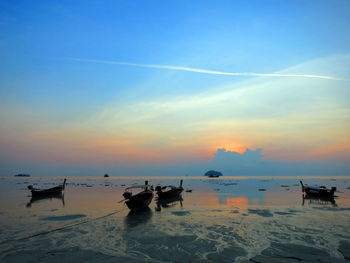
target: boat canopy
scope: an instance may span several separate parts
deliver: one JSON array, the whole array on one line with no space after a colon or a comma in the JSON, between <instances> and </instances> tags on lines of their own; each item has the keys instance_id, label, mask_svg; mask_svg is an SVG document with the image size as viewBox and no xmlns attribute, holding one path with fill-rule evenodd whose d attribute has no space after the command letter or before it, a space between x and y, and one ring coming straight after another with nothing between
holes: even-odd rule
<instances>
[{"instance_id":1,"label":"boat canopy","mask_svg":"<svg viewBox=\"0 0 350 263\"><path fill-rule=\"evenodd\" d=\"M315 190L319 190L320 188L320 186L316 185L312 185L314 186L308 186L310 189Z\"/></svg>"},{"instance_id":2,"label":"boat canopy","mask_svg":"<svg viewBox=\"0 0 350 263\"><path fill-rule=\"evenodd\" d=\"M176 187L172 185L167 185L169 186L164 186L160 188L163 190L167 188L172 189L170 190L175 190L176 188Z\"/></svg>"}]
</instances>

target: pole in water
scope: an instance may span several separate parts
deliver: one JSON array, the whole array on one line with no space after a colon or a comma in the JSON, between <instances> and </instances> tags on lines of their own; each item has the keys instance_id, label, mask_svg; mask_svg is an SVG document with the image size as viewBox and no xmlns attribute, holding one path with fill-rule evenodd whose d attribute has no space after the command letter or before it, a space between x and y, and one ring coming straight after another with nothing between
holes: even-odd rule
<instances>
[{"instance_id":1,"label":"pole in water","mask_svg":"<svg viewBox=\"0 0 350 263\"><path fill-rule=\"evenodd\" d=\"M304 192L304 186L302 181L300 181L300 182L302 186L302 192Z\"/></svg>"}]
</instances>

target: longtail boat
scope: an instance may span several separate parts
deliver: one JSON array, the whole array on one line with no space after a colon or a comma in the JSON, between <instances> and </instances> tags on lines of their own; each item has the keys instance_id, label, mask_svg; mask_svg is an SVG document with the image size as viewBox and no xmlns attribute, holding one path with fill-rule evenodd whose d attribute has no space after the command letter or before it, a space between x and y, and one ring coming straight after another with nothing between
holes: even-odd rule
<instances>
[{"instance_id":1,"label":"longtail boat","mask_svg":"<svg viewBox=\"0 0 350 263\"><path fill-rule=\"evenodd\" d=\"M153 191L149 185L148 186L148 181L145 181L145 185L132 186L125 189L125 191L123 194L124 200L123 200L130 210L135 211L145 209L151 202L153 198ZM131 191L135 189L142 189L144 190L134 195Z\"/></svg>"},{"instance_id":2,"label":"longtail boat","mask_svg":"<svg viewBox=\"0 0 350 263\"><path fill-rule=\"evenodd\" d=\"M183 191L184 190L182 186L183 180L181 180L180 183L179 187L174 186L172 185L162 186L158 185L155 189L159 200L175 198L178 198Z\"/></svg>"},{"instance_id":3,"label":"longtail boat","mask_svg":"<svg viewBox=\"0 0 350 263\"><path fill-rule=\"evenodd\" d=\"M37 196L51 196L58 195L62 194L62 192L65 188L66 180L65 178L63 184L52 188L44 189L39 189L35 188L31 185L28 186L28 189L31 190L32 196L32 197Z\"/></svg>"},{"instance_id":4,"label":"longtail boat","mask_svg":"<svg viewBox=\"0 0 350 263\"><path fill-rule=\"evenodd\" d=\"M336 187L327 188L324 186L312 185L314 186L309 186L306 184L304 185L302 181L300 181L302 188L302 192L306 194L306 196L310 196L329 197L334 197L334 192L336 191Z\"/></svg>"}]
</instances>

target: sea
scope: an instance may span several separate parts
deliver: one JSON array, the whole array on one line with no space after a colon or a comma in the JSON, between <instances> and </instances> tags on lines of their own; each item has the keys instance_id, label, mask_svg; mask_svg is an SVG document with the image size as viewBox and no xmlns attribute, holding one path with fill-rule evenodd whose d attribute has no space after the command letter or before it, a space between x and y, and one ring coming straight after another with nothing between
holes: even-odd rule
<instances>
[{"instance_id":1,"label":"sea","mask_svg":"<svg viewBox=\"0 0 350 263\"><path fill-rule=\"evenodd\" d=\"M136 176L132 177L114 176L107 177L24 177L0 176L0 262L195 262L350 262L350 176L244 176L209 178L202 176L158 176L148 177ZM146 180L153 186L179 185L182 179L184 190L181 197L167 202L159 202L155 196L148 208L138 212L131 212L125 204L122 195L127 187L144 184ZM338 187L334 199L307 198L302 192L300 181L309 185L323 185L329 187ZM49 188L60 184L67 178L67 184L63 195L38 199L32 198L27 186L31 185L36 188Z\"/></svg>"}]
</instances>

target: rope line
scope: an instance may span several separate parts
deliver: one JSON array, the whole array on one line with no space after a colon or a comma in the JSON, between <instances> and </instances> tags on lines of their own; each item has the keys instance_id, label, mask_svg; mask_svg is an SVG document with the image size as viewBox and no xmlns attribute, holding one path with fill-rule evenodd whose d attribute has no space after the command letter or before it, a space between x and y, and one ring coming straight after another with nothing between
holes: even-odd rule
<instances>
[{"instance_id":1,"label":"rope line","mask_svg":"<svg viewBox=\"0 0 350 263\"><path fill-rule=\"evenodd\" d=\"M117 211L115 211L111 213L95 218L91 219L87 219L87 220L71 224L67 225L57 228L51 230L45 231L28 236L21 238L16 239L2 242L2 243L6 243L10 241L21 241L29 239L35 237L48 234L54 232L62 230L73 227L79 225L85 224L91 222L104 218L108 217L115 214L119 213L121 210Z\"/></svg>"}]
</instances>

